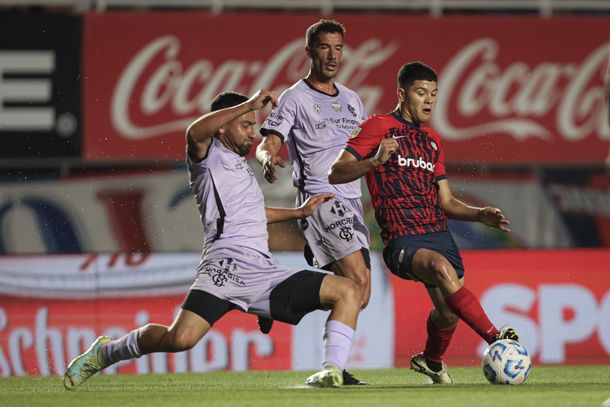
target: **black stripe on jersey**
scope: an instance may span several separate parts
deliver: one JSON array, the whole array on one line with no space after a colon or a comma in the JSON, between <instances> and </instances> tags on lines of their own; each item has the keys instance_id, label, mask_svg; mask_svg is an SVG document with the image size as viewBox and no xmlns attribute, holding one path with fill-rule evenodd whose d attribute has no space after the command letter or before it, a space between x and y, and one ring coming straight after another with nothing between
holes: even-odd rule
<instances>
[{"instance_id":1,"label":"black stripe on jersey","mask_svg":"<svg viewBox=\"0 0 610 407\"><path fill-rule=\"evenodd\" d=\"M226 215L221 199L216 187L213 177L211 177L214 191L214 195L216 203L220 216L217 220L217 231L214 237L214 241L218 240L221 236L223 232L224 228L224 223Z\"/></svg>"},{"instance_id":2,"label":"black stripe on jersey","mask_svg":"<svg viewBox=\"0 0 610 407\"><path fill-rule=\"evenodd\" d=\"M295 157L299 164L299 178L297 182L297 187L299 191L304 192L305 192L305 183L306 177L304 171L304 165L303 160L300 154L299 153L298 146L298 142L297 138L293 137Z\"/></svg>"}]
</instances>

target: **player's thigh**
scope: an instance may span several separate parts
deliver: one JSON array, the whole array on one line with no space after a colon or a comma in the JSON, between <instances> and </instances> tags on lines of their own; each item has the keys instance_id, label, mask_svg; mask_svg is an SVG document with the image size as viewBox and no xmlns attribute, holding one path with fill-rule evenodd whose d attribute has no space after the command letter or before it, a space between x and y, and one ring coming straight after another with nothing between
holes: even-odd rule
<instances>
[{"instance_id":1,"label":"player's thigh","mask_svg":"<svg viewBox=\"0 0 610 407\"><path fill-rule=\"evenodd\" d=\"M370 285L370 270L364 257L362 251L367 249L363 249L354 252L332 263L331 268L334 274L349 278L358 284L364 282Z\"/></svg>"},{"instance_id":2,"label":"player's thigh","mask_svg":"<svg viewBox=\"0 0 610 407\"><path fill-rule=\"evenodd\" d=\"M437 251L425 248L420 248L415 251L412 259L411 268L412 272L421 280L427 284L438 284L444 280L453 284L457 283L458 278L456 270L446 257Z\"/></svg>"},{"instance_id":3,"label":"player's thigh","mask_svg":"<svg viewBox=\"0 0 610 407\"><path fill-rule=\"evenodd\" d=\"M228 301L201 290L190 290L182 306L182 308L169 329L170 333L179 340L193 344L197 343L210 329L212 325L229 311L237 307Z\"/></svg>"},{"instance_id":4,"label":"player's thigh","mask_svg":"<svg viewBox=\"0 0 610 407\"><path fill-rule=\"evenodd\" d=\"M350 301L355 299L359 308L360 296L360 291L353 281L345 277L330 275L324 276L324 278L320 287L319 297L322 305L328 307L342 300Z\"/></svg>"},{"instance_id":5,"label":"player's thigh","mask_svg":"<svg viewBox=\"0 0 610 407\"><path fill-rule=\"evenodd\" d=\"M210 324L198 315L188 310L181 309L168 330L164 340L178 349L191 349L211 328Z\"/></svg>"}]
</instances>

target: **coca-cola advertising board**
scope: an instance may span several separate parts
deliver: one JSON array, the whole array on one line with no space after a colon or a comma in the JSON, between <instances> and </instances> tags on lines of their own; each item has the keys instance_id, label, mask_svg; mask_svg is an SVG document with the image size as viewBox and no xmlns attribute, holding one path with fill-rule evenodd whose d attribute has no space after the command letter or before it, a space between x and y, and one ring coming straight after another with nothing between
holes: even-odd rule
<instances>
[{"instance_id":1,"label":"coca-cola advertising board","mask_svg":"<svg viewBox=\"0 0 610 407\"><path fill-rule=\"evenodd\" d=\"M573 164L601 163L607 152L610 136L603 94L603 78L608 58L610 17L576 17L543 19L535 17L442 17L371 15L335 15L347 28L344 60L337 80L356 90L361 97L369 114L390 111L396 106L396 74L401 65L411 60L420 60L434 67L439 73L439 97L432 124L444 139L448 162ZM239 13L214 15L203 12L175 13L116 13L86 14L84 21L84 58L85 158L92 160L117 159L182 159L184 155L184 130L191 121L208 110L214 96L221 91L230 90L251 94L260 87L282 91L307 74L309 63L304 52L304 34L307 27L320 18L316 15L255 14Z\"/></svg>"},{"instance_id":2,"label":"coca-cola advertising board","mask_svg":"<svg viewBox=\"0 0 610 407\"><path fill-rule=\"evenodd\" d=\"M97 336L103 334L116 338L137 327L153 322L170 325L193 279L199 253L110 253L54 256L0 256L0 376L63 374L66 364L75 356L84 351ZM609 364L610 357L610 250L548 251L463 251L468 287L480 300L491 320L498 325L509 324L519 331L523 343L538 364ZM276 322L270 335L259 333L255 316L234 311L219 321L197 346L188 351L174 354L154 354L113 366L106 373L138 373L201 372L219 370L315 370L322 362L322 332L328 313L319 311L309 314L296 326ZM348 362L349 368L362 369L405 367L412 354L422 351L425 341L425 322L432 305L422 284L391 277L383 267L379 253L372 253L372 295L368 307L360 314L357 331ZM447 354L449 366L478 364L485 344L472 330L460 322ZM295 268L303 267L304 261L300 253L282 253L275 256L279 263Z\"/></svg>"}]
</instances>

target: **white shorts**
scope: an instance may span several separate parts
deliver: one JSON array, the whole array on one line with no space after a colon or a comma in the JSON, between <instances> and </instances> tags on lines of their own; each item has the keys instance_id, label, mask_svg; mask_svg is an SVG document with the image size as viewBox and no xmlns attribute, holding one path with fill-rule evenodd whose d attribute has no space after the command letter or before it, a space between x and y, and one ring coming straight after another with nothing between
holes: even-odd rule
<instances>
[{"instance_id":1,"label":"white shorts","mask_svg":"<svg viewBox=\"0 0 610 407\"><path fill-rule=\"evenodd\" d=\"M301 270L285 268L279 265L270 257L251 249L237 247L233 249L221 249L214 251L213 256L205 256L198 267L198 275L190 288L207 292L221 299L227 300L245 311L264 316L270 316L269 303L269 297L272 290L282 282Z\"/></svg>"},{"instance_id":2,"label":"white shorts","mask_svg":"<svg viewBox=\"0 0 610 407\"><path fill-rule=\"evenodd\" d=\"M360 199L348 199L336 196L318 207L312 215L299 222L300 227L318 263L317 267L323 267L362 249L370 249L369 232L364 222L364 212ZM300 206L311 194L300 192L297 196L296 205Z\"/></svg>"}]
</instances>

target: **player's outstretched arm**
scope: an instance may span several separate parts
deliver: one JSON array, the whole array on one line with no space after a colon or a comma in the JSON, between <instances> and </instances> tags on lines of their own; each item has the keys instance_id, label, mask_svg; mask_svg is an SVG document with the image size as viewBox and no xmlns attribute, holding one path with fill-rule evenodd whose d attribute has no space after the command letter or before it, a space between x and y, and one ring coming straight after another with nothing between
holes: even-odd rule
<instances>
[{"instance_id":1,"label":"player's outstretched arm","mask_svg":"<svg viewBox=\"0 0 610 407\"><path fill-rule=\"evenodd\" d=\"M309 197L302 205L296 208L288 208L266 207L265 208L267 219L267 223L273 223L295 219L306 218L312 214L318 206L335 196L335 194L325 193Z\"/></svg>"},{"instance_id":2,"label":"player's outstretched arm","mask_svg":"<svg viewBox=\"0 0 610 407\"><path fill-rule=\"evenodd\" d=\"M257 160L263 167L263 175L268 182L273 183L278 179L275 171L275 166L285 167L285 163L278 154L282 144L281 138L273 133L269 133L264 137L262 142L257 146L256 155Z\"/></svg>"},{"instance_id":3,"label":"player's outstretched arm","mask_svg":"<svg viewBox=\"0 0 610 407\"><path fill-rule=\"evenodd\" d=\"M264 90L258 90L250 99L238 105L210 112L198 118L187 128L186 135L186 139L189 151L195 158L203 158L207 155L207 151L214 135L219 129L238 117L249 112L261 109L268 104L276 107L277 101L277 97L275 92Z\"/></svg>"},{"instance_id":4,"label":"player's outstretched arm","mask_svg":"<svg viewBox=\"0 0 610 407\"><path fill-rule=\"evenodd\" d=\"M330 184L340 184L353 181L359 178L375 168L386 163L391 155L397 150L398 144L396 140L388 138L382 140L375 155L370 158L362 160L358 160L353 154L346 150L341 152L331 167L328 176Z\"/></svg>"},{"instance_id":5,"label":"player's outstretched arm","mask_svg":"<svg viewBox=\"0 0 610 407\"><path fill-rule=\"evenodd\" d=\"M510 222L504 215L500 209L491 207L475 207L467 204L459 200L453 196L448 180L444 179L439 182L439 195L441 200L441 204L448 217L452 219L470 221L477 221L492 227L506 232L510 232L509 226Z\"/></svg>"}]
</instances>

